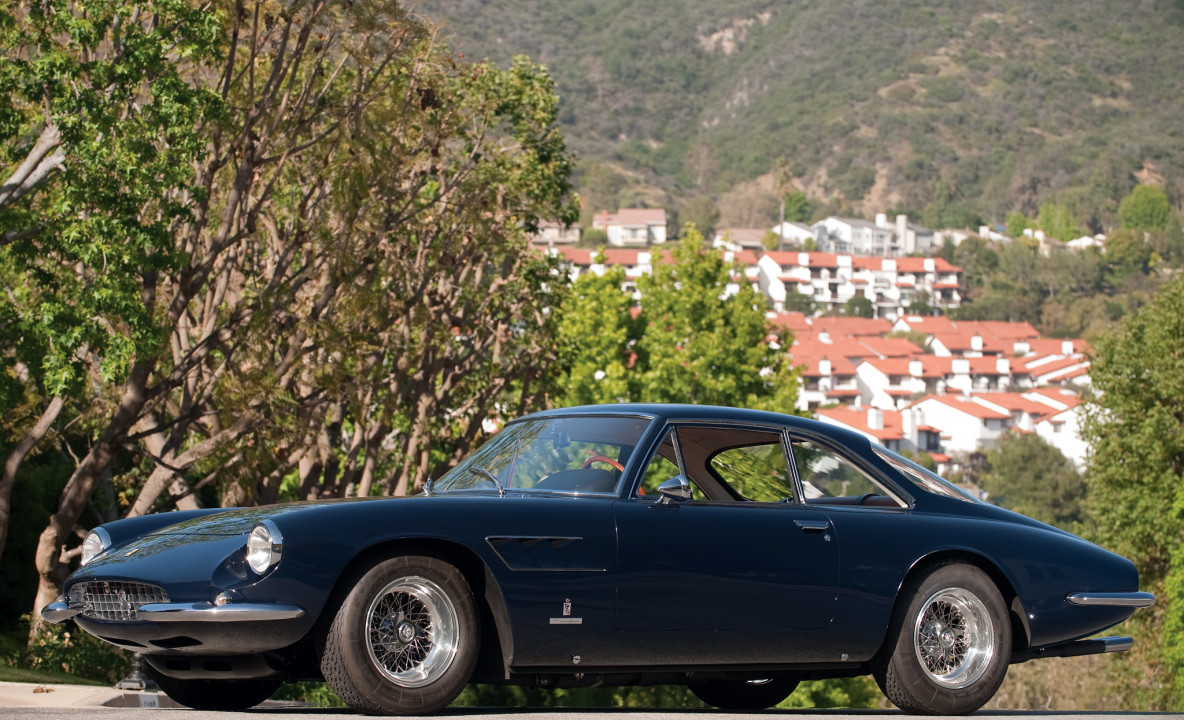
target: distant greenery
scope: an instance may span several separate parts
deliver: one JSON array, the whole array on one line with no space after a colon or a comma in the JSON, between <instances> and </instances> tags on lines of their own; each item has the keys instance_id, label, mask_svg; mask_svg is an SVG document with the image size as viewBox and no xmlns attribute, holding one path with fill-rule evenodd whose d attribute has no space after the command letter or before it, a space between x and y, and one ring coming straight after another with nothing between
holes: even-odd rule
<instances>
[{"instance_id":1,"label":"distant greenery","mask_svg":"<svg viewBox=\"0 0 1184 720\"><path fill-rule=\"evenodd\" d=\"M987 6L950 0L896 0L878 3L735 0L722 4L695 0L628 2L624 0L542 0L527 5L463 0L431 9L451 23L454 46L467 55L506 62L513 53L525 53L550 68L562 98L560 122L587 171L576 183L593 211L638 198L674 206L693 196L722 193L773 170L782 155L811 201L839 200L865 215L889 205L912 209L931 226L966 226L978 219L1003 225L1012 210L1034 218L1047 202L1064 207L1089 234L1119 226L1118 204L1145 170L1162 177L1171 202L1179 206L1184 176L1184 148L1176 133L1184 99L1184 74L1179 73L1184 9L1169 0L1131 5L1110 0L1007 0ZM879 180L885 194L870 195ZM838 50L855 44L859 52Z\"/></svg>"},{"instance_id":2,"label":"distant greenery","mask_svg":"<svg viewBox=\"0 0 1184 720\"><path fill-rule=\"evenodd\" d=\"M991 502L1052 525L1074 531L1085 518L1083 505L1086 492L1086 485L1072 462L1054 446L1035 434L1010 433L1003 436L996 445L985 453L988 469L979 479L980 487L989 493Z\"/></svg>"}]
</instances>

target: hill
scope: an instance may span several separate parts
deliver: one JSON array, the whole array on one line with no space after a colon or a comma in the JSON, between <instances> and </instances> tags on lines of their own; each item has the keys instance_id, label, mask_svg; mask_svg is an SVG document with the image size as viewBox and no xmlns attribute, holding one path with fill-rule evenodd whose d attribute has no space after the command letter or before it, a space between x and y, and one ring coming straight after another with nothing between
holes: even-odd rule
<instances>
[{"instance_id":1,"label":"hill","mask_svg":"<svg viewBox=\"0 0 1184 720\"><path fill-rule=\"evenodd\" d=\"M549 67L561 92L563 131L581 159L577 183L592 210L644 202L678 208L708 198L728 213L772 219L771 176L779 163L821 211L863 213L903 209L935 226L966 226L977 218L1002 223L1010 210L1034 216L1042 202L1067 204L1082 226L1097 230L1114 226L1117 203L1138 181L1166 185L1178 204L1175 187L1184 174L1181 112L1184 107L1184 0L1039 0L818 0L709 2L705 0L460 0L418 9L445 25L451 46L468 56L504 63L514 54L526 54Z\"/></svg>"}]
</instances>

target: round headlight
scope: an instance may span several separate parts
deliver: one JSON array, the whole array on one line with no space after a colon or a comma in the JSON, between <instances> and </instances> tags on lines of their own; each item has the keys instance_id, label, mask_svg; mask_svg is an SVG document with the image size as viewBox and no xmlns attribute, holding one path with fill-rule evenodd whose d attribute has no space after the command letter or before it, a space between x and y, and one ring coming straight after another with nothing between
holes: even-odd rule
<instances>
[{"instance_id":1,"label":"round headlight","mask_svg":"<svg viewBox=\"0 0 1184 720\"><path fill-rule=\"evenodd\" d=\"M81 552L81 564L85 565L109 548L111 544L111 540L109 535L103 528L99 527L91 531L86 537L83 542Z\"/></svg>"},{"instance_id":2,"label":"round headlight","mask_svg":"<svg viewBox=\"0 0 1184 720\"><path fill-rule=\"evenodd\" d=\"M247 540L246 553L246 561L254 572L261 575L276 565L280 561L282 550L282 536L273 522L265 519L253 528Z\"/></svg>"}]
</instances>

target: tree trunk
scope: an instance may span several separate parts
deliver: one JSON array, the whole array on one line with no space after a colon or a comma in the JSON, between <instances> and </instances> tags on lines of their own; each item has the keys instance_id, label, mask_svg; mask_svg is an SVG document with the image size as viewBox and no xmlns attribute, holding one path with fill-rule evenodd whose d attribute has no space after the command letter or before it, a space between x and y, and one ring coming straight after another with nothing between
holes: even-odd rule
<instances>
[{"instance_id":1,"label":"tree trunk","mask_svg":"<svg viewBox=\"0 0 1184 720\"><path fill-rule=\"evenodd\" d=\"M0 557L2 557L6 542L7 531L11 513L11 495L15 482L16 475L22 462L27 455L45 435L52 426L64 406L64 398L54 397L34 426L25 436L9 456L4 466L3 474L0 478Z\"/></svg>"},{"instance_id":2,"label":"tree trunk","mask_svg":"<svg viewBox=\"0 0 1184 720\"><path fill-rule=\"evenodd\" d=\"M69 573L69 568L61 560L67 538L72 534L98 480L114 458L129 431L137 421L147 401L146 387L151 365L138 361L132 368L116 412L99 438L77 467L61 493L58 508L40 537L34 556L35 565L39 575L39 584L33 607L29 638L31 644L40 633L42 622L40 616L41 610L56 599L60 592L62 583Z\"/></svg>"}]
</instances>

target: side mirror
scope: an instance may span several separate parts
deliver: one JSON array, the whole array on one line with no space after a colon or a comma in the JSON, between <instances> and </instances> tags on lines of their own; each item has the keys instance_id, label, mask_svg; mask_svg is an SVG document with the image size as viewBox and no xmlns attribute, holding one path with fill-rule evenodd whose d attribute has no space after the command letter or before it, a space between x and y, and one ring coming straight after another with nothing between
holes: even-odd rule
<instances>
[{"instance_id":1,"label":"side mirror","mask_svg":"<svg viewBox=\"0 0 1184 720\"><path fill-rule=\"evenodd\" d=\"M673 502L683 502L692 499L692 490L691 485L687 478L681 474L661 483L658 489L659 497L659 504L667 504Z\"/></svg>"}]
</instances>

